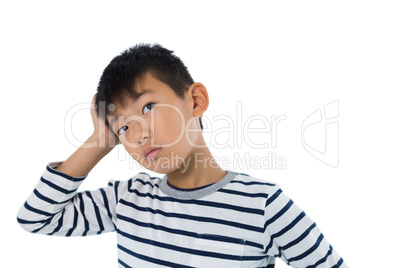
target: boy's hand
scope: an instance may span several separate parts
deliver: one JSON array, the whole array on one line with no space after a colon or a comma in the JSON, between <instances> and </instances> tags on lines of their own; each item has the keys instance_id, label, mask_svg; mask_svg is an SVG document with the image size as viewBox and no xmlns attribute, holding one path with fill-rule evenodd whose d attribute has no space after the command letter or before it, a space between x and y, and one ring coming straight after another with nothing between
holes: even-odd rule
<instances>
[{"instance_id":1,"label":"boy's hand","mask_svg":"<svg viewBox=\"0 0 402 268\"><path fill-rule=\"evenodd\" d=\"M95 128L93 133L82 146L77 149L68 159L59 165L56 169L63 173L73 177L78 177L87 176L94 166L118 144L120 143L118 138L108 127L103 120L98 117L96 111L95 107L96 93L93 97L91 107L91 114L93 122Z\"/></svg>"},{"instance_id":2,"label":"boy's hand","mask_svg":"<svg viewBox=\"0 0 402 268\"><path fill-rule=\"evenodd\" d=\"M99 118L96 112L95 107L95 105L96 93L93 97L91 107L91 113L92 119L94 126L94 132L92 136L98 137L99 141L99 145L107 147L111 149L115 146L120 143L119 139L118 138L103 120Z\"/></svg>"}]
</instances>

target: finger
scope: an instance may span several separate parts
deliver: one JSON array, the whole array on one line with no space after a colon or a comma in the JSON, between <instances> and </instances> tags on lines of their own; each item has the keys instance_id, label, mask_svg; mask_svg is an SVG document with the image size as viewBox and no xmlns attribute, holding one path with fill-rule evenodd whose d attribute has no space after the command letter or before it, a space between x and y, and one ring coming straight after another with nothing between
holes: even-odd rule
<instances>
[{"instance_id":1,"label":"finger","mask_svg":"<svg viewBox=\"0 0 402 268\"><path fill-rule=\"evenodd\" d=\"M95 109L95 105L97 93L93 95L91 106L92 109Z\"/></svg>"}]
</instances>

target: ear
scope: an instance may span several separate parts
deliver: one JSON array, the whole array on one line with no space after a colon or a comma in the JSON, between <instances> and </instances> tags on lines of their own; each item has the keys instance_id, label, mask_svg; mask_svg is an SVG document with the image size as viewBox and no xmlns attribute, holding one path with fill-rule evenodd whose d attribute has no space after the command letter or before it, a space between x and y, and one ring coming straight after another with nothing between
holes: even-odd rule
<instances>
[{"instance_id":1,"label":"ear","mask_svg":"<svg viewBox=\"0 0 402 268\"><path fill-rule=\"evenodd\" d=\"M202 83L194 83L189 87L188 92L191 96L193 104L193 116L197 117L201 117L202 115L207 109L209 105L209 100L208 93L205 87Z\"/></svg>"}]
</instances>

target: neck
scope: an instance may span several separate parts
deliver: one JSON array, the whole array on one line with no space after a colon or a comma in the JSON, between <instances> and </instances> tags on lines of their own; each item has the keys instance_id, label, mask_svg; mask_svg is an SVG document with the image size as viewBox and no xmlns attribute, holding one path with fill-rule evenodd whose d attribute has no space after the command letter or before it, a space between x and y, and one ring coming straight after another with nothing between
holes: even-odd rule
<instances>
[{"instance_id":1,"label":"neck","mask_svg":"<svg viewBox=\"0 0 402 268\"><path fill-rule=\"evenodd\" d=\"M180 167L174 171L167 174L168 180L170 184L176 187L185 189L188 188L195 188L217 182L224 178L227 172L220 168L214 159L211 153L207 147L203 145L203 148L194 148L192 152L188 156Z\"/></svg>"}]
</instances>

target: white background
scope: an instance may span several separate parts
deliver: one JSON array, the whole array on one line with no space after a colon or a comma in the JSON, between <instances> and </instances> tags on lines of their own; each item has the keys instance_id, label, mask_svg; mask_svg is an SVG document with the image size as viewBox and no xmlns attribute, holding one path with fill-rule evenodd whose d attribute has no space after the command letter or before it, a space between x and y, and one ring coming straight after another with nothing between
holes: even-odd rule
<instances>
[{"instance_id":1,"label":"white background","mask_svg":"<svg viewBox=\"0 0 402 268\"><path fill-rule=\"evenodd\" d=\"M399 258L401 235L400 198L401 125L401 73L402 69L401 4L397 1L289 1L283 2L241 1L64 1L2 1L0 8L1 43L0 60L2 168L1 215L2 267L117 267L117 253L115 233L92 237L64 238L30 234L19 227L16 220L17 211L31 192L49 162L67 159L93 131L89 109L84 109L76 113L70 127L76 138L75 143L65 135L65 118L71 108L78 104L88 107L102 72L111 59L127 48L140 42L160 44L175 51L188 67L195 81L203 82L209 92L210 106L205 116L211 118L222 114L236 118L237 102L241 100L243 119L258 114L266 117L286 115L277 127L277 148L253 149L244 143L225 149L210 148L216 157L233 156L235 152L263 157L269 150L286 159L286 169L248 167L243 169L228 165L232 169L279 183L287 194L314 219L329 241L351 267L396 267L395 260ZM334 101L339 101L339 166L332 167L311 156L301 143L301 125L311 113ZM80 190L90 190L105 186L110 179L126 180L140 170L132 167L119 146L103 159L90 173ZM258 133L254 138L262 143L271 141L270 133ZM321 143L319 134L312 142L317 146ZM278 268L287 266L278 260Z\"/></svg>"}]
</instances>

